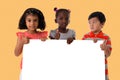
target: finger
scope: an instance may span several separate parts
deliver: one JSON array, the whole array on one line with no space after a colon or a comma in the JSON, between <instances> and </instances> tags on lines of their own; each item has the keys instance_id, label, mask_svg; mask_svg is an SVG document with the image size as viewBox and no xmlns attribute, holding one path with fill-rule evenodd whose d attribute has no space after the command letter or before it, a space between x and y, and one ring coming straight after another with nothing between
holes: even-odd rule
<instances>
[{"instance_id":1,"label":"finger","mask_svg":"<svg viewBox=\"0 0 120 80\"><path fill-rule=\"evenodd\" d=\"M107 42L107 40L104 40L103 44L106 44Z\"/></svg>"},{"instance_id":2,"label":"finger","mask_svg":"<svg viewBox=\"0 0 120 80\"><path fill-rule=\"evenodd\" d=\"M41 38L41 41L46 41L48 39L46 38Z\"/></svg>"},{"instance_id":3,"label":"finger","mask_svg":"<svg viewBox=\"0 0 120 80\"><path fill-rule=\"evenodd\" d=\"M100 48L102 48L102 44L100 44Z\"/></svg>"},{"instance_id":4,"label":"finger","mask_svg":"<svg viewBox=\"0 0 120 80\"><path fill-rule=\"evenodd\" d=\"M25 39L30 39L28 37L23 34L22 37Z\"/></svg>"},{"instance_id":5,"label":"finger","mask_svg":"<svg viewBox=\"0 0 120 80\"><path fill-rule=\"evenodd\" d=\"M31 39L29 37L25 36L23 37L26 39Z\"/></svg>"},{"instance_id":6,"label":"finger","mask_svg":"<svg viewBox=\"0 0 120 80\"><path fill-rule=\"evenodd\" d=\"M22 34L22 38L26 37L24 36L26 35Z\"/></svg>"},{"instance_id":7,"label":"finger","mask_svg":"<svg viewBox=\"0 0 120 80\"><path fill-rule=\"evenodd\" d=\"M102 50L104 50L103 44L100 44L101 51Z\"/></svg>"},{"instance_id":8,"label":"finger","mask_svg":"<svg viewBox=\"0 0 120 80\"><path fill-rule=\"evenodd\" d=\"M96 43L97 41L96 37L95 39L94 37L93 42Z\"/></svg>"},{"instance_id":9,"label":"finger","mask_svg":"<svg viewBox=\"0 0 120 80\"><path fill-rule=\"evenodd\" d=\"M56 33L59 33L59 30L57 28Z\"/></svg>"}]
</instances>

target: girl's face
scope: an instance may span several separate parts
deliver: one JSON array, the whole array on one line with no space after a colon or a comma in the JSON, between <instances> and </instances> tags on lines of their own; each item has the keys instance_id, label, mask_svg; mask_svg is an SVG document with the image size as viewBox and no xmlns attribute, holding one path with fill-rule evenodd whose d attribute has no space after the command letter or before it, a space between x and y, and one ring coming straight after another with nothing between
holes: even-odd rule
<instances>
[{"instance_id":1,"label":"girl's face","mask_svg":"<svg viewBox=\"0 0 120 80\"><path fill-rule=\"evenodd\" d=\"M90 30L95 33L96 33L100 32L103 27L104 23L100 23L100 22L97 17L92 17L94 18L89 19L88 23L89 21L89 24Z\"/></svg>"},{"instance_id":2,"label":"girl's face","mask_svg":"<svg viewBox=\"0 0 120 80\"><path fill-rule=\"evenodd\" d=\"M60 28L66 28L69 22L69 15L66 14L61 12L62 13L59 13L56 19L56 23L58 23Z\"/></svg>"},{"instance_id":3,"label":"girl's face","mask_svg":"<svg viewBox=\"0 0 120 80\"><path fill-rule=\"evenodd\" d=\"M31 15L27 15L25 20L26 24L27 27L29 31L36 31L36 30L38 26L39 20L38 21L38 17L39 16L35 15L29 14Z\"/></svg>"}]
</instances>

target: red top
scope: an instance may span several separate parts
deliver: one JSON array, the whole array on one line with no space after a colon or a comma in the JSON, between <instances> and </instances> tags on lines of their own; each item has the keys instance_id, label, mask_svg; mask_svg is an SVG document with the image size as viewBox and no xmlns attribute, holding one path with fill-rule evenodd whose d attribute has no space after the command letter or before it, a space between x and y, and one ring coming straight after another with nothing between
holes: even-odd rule
<instances>
[{"instance_id":1,"label":"red top","mask_svg":"<svg viewBox=\"0 0 120 80\"><path fill-rule=\"evenodd\" d=\"M48 32L46 31L40 32L38 31L37 33L33 34L31 34L26 31L24 32L18 32L16 33L18 37L18 38L22 39L23 35L24 36L30 39L36 39L47 38L48 34ZM21 59L21 63L20 66L22 70L22 61Z\"/></svg>"},{"instance_id":2,"label":"red top","mask_svg":"<svg viewBox=\"0 0 120 80\"><path fill-rule=\"evenodd\" d=\"M18 32L16 33L19 38L22 39L23 36L28 37L30 39L36 39L47 38L48 34L48 32L46 31L40 32L38 31L37 33L31 34L26 31L27 32Z\"/></svg>"}]
</instances>

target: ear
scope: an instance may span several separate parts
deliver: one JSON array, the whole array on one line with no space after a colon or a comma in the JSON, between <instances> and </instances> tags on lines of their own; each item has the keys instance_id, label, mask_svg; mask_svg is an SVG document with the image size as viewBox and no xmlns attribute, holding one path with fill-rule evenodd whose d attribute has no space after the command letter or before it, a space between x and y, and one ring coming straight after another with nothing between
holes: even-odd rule
<instances>
[{"instance_id":1,"label":"ear","mask_svg":"<svg viewBox=\"0 0 120 80\"><path fill-rule=\"evenodd\" d=\"M106 23L104 22L101 24L104 25Z\"/></svg>"},{"instance_id":2,"label":"ear","mask_svg":"<svg viewBox=\"0 0 120 80\"><path fill-rule=\"evenodd\" d=\"M101 22L102 29L105 23L104 21L102 24Z\"/></svg>"},{"instance_id":3,"label":"ear","mask_svg":"<svg viewBox=\"0 0 120 80\"><path fill-rule=\"evenodd\" d=\"M57 23L57 19L55 19L55 23Z\"/></svg>"},{"instance_id":4,"label":"ear","mask_svg":"<svg viewBox=\"0 0 120 80\"><path fill-rule=\"evenodd\" d=\"M70 21L70 19L68 22L69 25Z\"/></svg>"}]
</instances>

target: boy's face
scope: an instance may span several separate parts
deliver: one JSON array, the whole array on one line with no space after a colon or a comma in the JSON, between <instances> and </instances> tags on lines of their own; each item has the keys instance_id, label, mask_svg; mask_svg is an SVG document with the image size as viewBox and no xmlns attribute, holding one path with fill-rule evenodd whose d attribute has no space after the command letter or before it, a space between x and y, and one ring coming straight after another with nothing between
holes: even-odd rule
<instances>
[{"instance_id":1,"label":"boy's face","mask_svg":"<svg viewBox=\"0 0 120 80\"><path fill-rule=\"evenodd\" d=\"M100 23L99 19L96 17L94 17L88 20L90 29L92 32L96 33L100 32L103 27L104 23Z\"/></svg>"},{"instance_id":2,"label":"boy's face","mask_svg":"<svg viewBox=\"0 0 120 80\"><path fill-rule=\"evenodd\" d=\"M26 24L27 27L29 31L35 31L36 30L38 26L38 21L39 23L38 18L38 16L36 15L29 14L31 15L27 15L25 20Z\"/></svg>"},{"instance_id":3,"label":"boy's face","mask_svg":"<svg viewBox=\"0 0 120 80\"><path fill-rule=\"evenodd\" d=\"M59 27L64 28L66 28L69 22L69 15L66 14L61 12L62 13L59 13L55 21L55 22L59 24Z\"/></svg>"}]
</instances>

